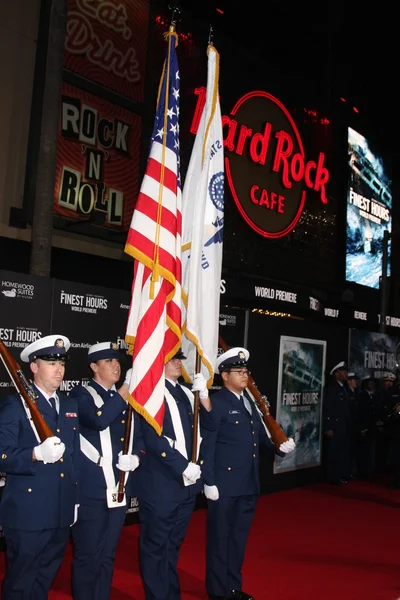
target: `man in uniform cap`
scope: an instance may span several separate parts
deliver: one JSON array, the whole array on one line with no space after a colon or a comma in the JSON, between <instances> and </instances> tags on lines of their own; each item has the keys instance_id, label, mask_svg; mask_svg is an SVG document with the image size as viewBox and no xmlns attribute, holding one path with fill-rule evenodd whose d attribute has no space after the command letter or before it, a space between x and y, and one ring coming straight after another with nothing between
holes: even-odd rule
<instances>
[{"instance_id":1,"label":"man in uniform cap","mask_svg":"<svg viewBox=\"0 0 400 600\"><path fill-rule=\"evenodd\" d=\"M221 354L217 360L216 369L221 375L224 387L212 396L212 408L209 419L202 421L202 454L204 458L203 473L205 481L204 492L208 501L206 587L210 600L224 600L228 599L253 600L250 595L242 591L242 582L241 571L245 553L246 544L256 507L257 498L260 493L259 470L259 445L264 444L271 453L276 453L275 446L270 440L254 402L245 392L248 382L248 370L249 350L236 346ZM293 439L281 444L278 454L282 455L293 450L295 446Z\"/></svg>"},{"instance_id":2,"label":"man in uniform cap","mask_svg":"<svg viewBox=\"0 0 400 600\"><path fill-rule=\"evenodd\" d=\"M347 384L348 376L348 368L345 361L340 361L331 370L332 381L327 387L323 407L323 426L325 459L326 475L328 482L337 485L348 483L350 478L353 478L352 469L352 454L354 430L354 424L351 409L351 403L349 389Z\"/></svg>"},{"instance_id":3,"label":"man in uniform cap","mask_svg":"<svg viewBox=\"0 0 400 600\"><path fill-rule=\"evenodd\" d=\"M164 415L161 435L142 417L142 430L147 452L146 459L141 476L141 483L138 495L140 511L140 565L146 600L180 600L181 596L177 565L179 554L195 504L196 495L201 491L201 461L192 462L193 428L193 412L194 390L199 392L201 407L200 421L204 418L211 407L206 380L201 373L195 373L191 390L178 382L182 374L182 361L186 358L180 349L165 365ZM199 455L200 436L198 432L197 458Z\"/></svg>"},{"instance_id":4,"label":"man in uniform cap","mask_svg":"<svg viewBox=\"0 0 400 600\"><path fill-rule=\"evenodd\" d=\"M2 598L6 600L28 598L39 600L47 600L49 590L63 558L70 534L70 528L77 516L78 490L76 467L79 451L78 409L76 401L58 391L63 379L70 342L64 335L49 335L30 344L21 353L21 360L28 364L33 377L33 389L37 396L37 406L46 424L55 435L41 442L29 412L18 395L10 396L0 403L0 470L7 473L7 480L0 507L0 522L3 528L7 546L7 566L2 589Z\"/></svg>"},{"instance_id":5,"label":"man in uniform cap","mask_svg":"<svg viewBox=\"0 0 400 600\"><path fill-rule=\"evenodd\" d=\"M129 454L123 454L124 441L126 429L127 403L115 387L121 376L120 353L116 344L108 341L92 345L88 351L88 363L92 374L92 378L87 388L83 386L75 386L70 394L78 401L81 438L81 447L79 475L81 492L79 518L72 530L74 545L74 555L72 569L72 590L74 600L109 600L113 575L115 554L126 515L126 499L136 494L135 486L137 473L133 474L140 465L145 453L138 414L133 413L131 429L129 433ZM117 491L121 471L125 476L125 497L123 502L118 502Z\"/></svg>"}]
</instances>

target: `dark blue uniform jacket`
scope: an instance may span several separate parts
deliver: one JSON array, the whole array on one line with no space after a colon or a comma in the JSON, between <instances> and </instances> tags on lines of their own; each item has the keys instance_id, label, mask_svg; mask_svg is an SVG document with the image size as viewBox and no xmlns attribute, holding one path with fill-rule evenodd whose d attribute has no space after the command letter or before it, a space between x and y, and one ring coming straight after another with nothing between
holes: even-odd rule
<instances>
[{"instance_id":1,"label":"dark blue uniform jacket","mask_svg":"<svg viewBox=\"0 0 400 600\"><path fill-rule=\"evenodd\" d=\"M97 450L102 455L100 432L109 427L111 438L113 457L113 470L116 483L118 483L121 471L116 467L119 452L123 451L125 432L127 404L115 389L107 391L93 380L89 384L98 392L104 403L100 408L95 405L94 400L89 391L83 386L75 386L69 396L75 398L78 404L80 432ZM89 498L106 499L106 484L103 469L88 458L84 454L80 453L79 465L81 494ZM134 436L132 452L138 455L141 463L135 471L129 474L126 489L127 497L136 495L139 475L145 455L139 417L133 411L134 425Z\"/></svg>"},{"instance_id":2,"label":"dark blue uniform jacket","mask_svg":"<svg viewBox=\"0 0 400 600\"><path fill-rule=\"evenodd\" d=\"M275 447L269 438L254 403L250 400L252 411L251 415L234 393L225 387L211 396L212 410L201 422L202 443L201 452L204 463L202 469L206 485L217 485L220 496L236 496L260 493L259 472L259 450L260 444L265 445L270 452L275 453Z\"/></svg>"},{"instance_id":3,"label":"dark blue uniform jacket","mask_svg":"<svg viewBox=\"0 0 400 600\"><path fill-rule=\"evenodd\" d=\"M58 420L54 419L53 409L39 391L38 408L55 436L59 437L66 447L64 454L61 460L53 464L32 461L33 448L39 444L34 434L19 396L15 395L9 396L0 403L0 470L7 472L7 480L0 506L0 524L5 527L32 531L70 526L73 522L75 504L79 502L77 464L80 451L77 401L57 391L60 404Z\"/></svg>"}]
</instances>

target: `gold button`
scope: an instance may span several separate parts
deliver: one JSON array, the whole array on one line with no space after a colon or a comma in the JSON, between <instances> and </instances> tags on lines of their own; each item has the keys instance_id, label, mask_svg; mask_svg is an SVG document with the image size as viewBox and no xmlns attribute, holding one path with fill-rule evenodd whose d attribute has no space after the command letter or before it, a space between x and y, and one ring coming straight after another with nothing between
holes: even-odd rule
<instances>
[{"instance_id":1,"label":"gold button","mask_svg":"<svg viewBox=\"0 0 400 600\"><path fill-rule=\"evenodd\" d=\"M56 431L59 433L60 433L60 429L58 427Z\"/></svg>"},{"instance_id":2,"label":"gold button","mask_svg":"<svg viewBox=\"0 0 400 600\"><path fill-rule=\"evenodd\" d=\"M76 430L76 427L74 425L73 430Z\"/></svg>"},{"instance_id":3,"label":"gold button","mask_svg":"<svg viewBox=\"0 0 400 600\"><path fill-rule=\"evenodd\" d=\"M97 416L101 416L102 412L103 411L98 410L100 411L97 411Z\"/></svg>"},{"instance_id":4,"label":"gold button","mask_svg":"<svg viewBox=\"0 0 400 600\"><path fill-rule=\"evenodd\" d=\"M204 460L200 460L200 461L201 466L204 462Z\"/></svg>"},{"instance_id":5,"label":"gold button","mask_svg":"<svg viewBox=\"0 0 400 600\"><path fill-rule=\"evenodd\" d=\"M167 456L168 455L164 452L162 452L161 455L163 458Z\"/></svg>"},{"instance_id":6,"label":"gold button","mask_svg":"<svg viewBox=\"0 0 400 600\"><path fill-rule=\"evenodd\" d=\"M64 477L64 473L61 473L60 476L61 477L63 478Z\"/></svg>"},{"instance_id":7,"label":"gold button","mask_svg":"<svg viewBox=\"0 0 400 600\"><path fill-rule=\"evenodd\" d=\"M123 436L120 440L120 441L124 441L124 437Z\"/></svg>"},{"instance_id":8,"label":"gold button","mask_svg":"<svg viewBox=\"0 0 400 600\"><path fill-rule=\"evenodd\" d=\"M231 467L228 467L228 471L231 471Z\"/></svg>"},{"instance_id":9,"label":"gold button","mask_svg":"<svg viewBox=\"0 0 400 600\"><path fill-rule=\"evenodd\" d=\"M61 461L59 462L64 462L62 461L64 460L62 456L59 460Z\"/></svg>"},{"instance_id":10,"label":"gold button","mask_svg":"<svg viewBox=\"0 0 400 600\"><path fill-rule=\"evenodd\" d=\"M256 454L253 454L253 457L256 458Z\"/></svg>"},{"instance_id":11,"label":"gold button","mask_svg":"<svg viewBox=\"0 0 400 600\"><path fill-rule=\"evenodd\" d=\"M251 419L251 424L253 424L253 421Z\"/></svg>"},{"instance_id":12,"label":"gold button","mask_svg":"<svg viewBox=\"0 0 400 600\"><path fill-rule=\"evenodd\" d=\"M6 454L2 454L2 457L0 458L5 459L7 458L7 455Z\"/></svg>"},{"instance_id":13,"label":"gold button","mask_svg":"<svg viewBox=\"0 0 400 600\"><path fill-rule=\"evenodd\" d=\"M31 488L27 488L29 489L27 490L29 493L33 491L32 490Z\"/></svg>"},{"instance_id":14,"label":"gold button","mask_svg":"<svg viewBox=\"0 0 400 600\"><path fill-rule=\"evenodd\" d=\"M239 424L239 421L234 422L237 424Z\"/></svg>"},{"instance_id":15,"label":"gold button","mask_svg":"<svg viewBox=\"0 0 400 600\"><path fill-rule=\"evenodd\" d=\"M252 431L252 435L256 434L254 433L256 432Z\"/></svg>"},{"instance_id":16,"label":"gold button","mask_svg":"<svg viewBox=\"0 0 400 600\"><path fill-rule=\"evenodd\" d=\"M258 444L254 443L254 447L258 446L256 445Z\"/></svg>"},{"instance_id":17,"label":"gold button","mask_svg":"<svg viewBox=\"0 0 400 600\"><path fill-rule=\"evenodd\" d=\"M125 424L125 420L122 420L121 423L124 424Z\"/></svg>"}]
</instances>

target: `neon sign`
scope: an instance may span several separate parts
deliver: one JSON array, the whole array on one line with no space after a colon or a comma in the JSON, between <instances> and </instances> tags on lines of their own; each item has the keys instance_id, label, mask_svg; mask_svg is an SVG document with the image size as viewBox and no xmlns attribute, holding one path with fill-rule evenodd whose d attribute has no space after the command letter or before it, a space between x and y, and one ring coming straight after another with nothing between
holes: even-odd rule
<instances>
[{"instance_id":1,"label":"neon sign","mask_svg":"<svg viewBox=\"0 0 400 600\"><path fill-rule=\"evenodd\" d=\"M316 161L306 159L301 137L294 121L287 109L277 98L264 91L253 91L241 97L235 105L229 116L224 115L222 119L224 138L226 176L230 190L240 213L249 226L258 233L267 238L279 238L288 234L295 226L299 220L306 200L307 188L319 194L322 203L327 203L326 186L329 180L329 172L325 165L325 154L320 152ZM205 88L199 88L195 90L198 99L191 130L194 134L197 130L205 100Z\"/></svg>"}]
</instances>

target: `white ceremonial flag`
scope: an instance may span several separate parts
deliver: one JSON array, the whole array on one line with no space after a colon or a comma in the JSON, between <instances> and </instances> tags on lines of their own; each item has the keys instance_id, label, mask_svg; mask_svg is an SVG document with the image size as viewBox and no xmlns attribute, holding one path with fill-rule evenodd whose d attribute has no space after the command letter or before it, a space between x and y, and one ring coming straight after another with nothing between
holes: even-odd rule
<instances>
[{"instance_id":1,"label":"white ceremonial flag","mask_svg":"<svg viewBox=\"0 0 400 600\"><path fill-rule=\"evenodd\" d=\"M218 87L219 71L219 55L213 45L209 45L207 52L208 56L208 69L206 99L194 145L183 190L182 201L182 255L183 335L182 349L188 359L184 362L185 377L192 380L195 370L196 348L200 354L202 363L201 371L211 386L218 349L219 314L220 298L220 285L222 262L223 223L224 207L224 166L222 124Z\"/></svg>"}]
</instances>

